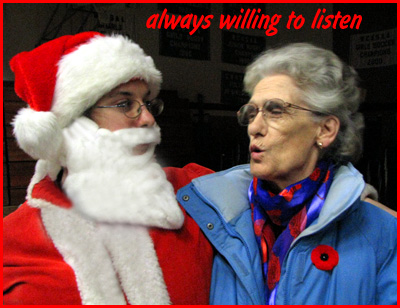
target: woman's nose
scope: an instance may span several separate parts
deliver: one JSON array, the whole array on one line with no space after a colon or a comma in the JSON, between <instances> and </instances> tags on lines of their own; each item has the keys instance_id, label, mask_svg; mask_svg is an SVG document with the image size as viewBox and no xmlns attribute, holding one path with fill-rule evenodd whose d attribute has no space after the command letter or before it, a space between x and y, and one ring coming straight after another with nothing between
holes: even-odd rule
<instances>
[{"instance_id":1,"label":"woman's nose","mask_svg":"<svg viewBox=\"0 0 400 308\"><path fill-rule=\"evenodd\" d=\"M266 128L266 124L263 113L262 112L258 112L256 116L252 122L248 125L248 135L250 136L254 136L258 134L262 134L266 133L264 132Z\"/></svg>"}]
</instances>

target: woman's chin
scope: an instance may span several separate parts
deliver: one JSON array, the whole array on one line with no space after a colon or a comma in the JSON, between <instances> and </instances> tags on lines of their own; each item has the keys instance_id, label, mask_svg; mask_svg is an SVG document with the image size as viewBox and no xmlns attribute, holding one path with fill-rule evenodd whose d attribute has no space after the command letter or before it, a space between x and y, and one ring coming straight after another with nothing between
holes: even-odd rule
<instances>
[{"instance_id":1,"label":"woman's chin","mask_svg":"<svg viewBox=\"0 0 400 308\"><path fill-rule=\"evenodd\" d=\"M264 166L261 162L251 159L250 164L250 171L252 175L258 178L263 179L266 175L266 166Z\"/></svg>"}]
</instances>

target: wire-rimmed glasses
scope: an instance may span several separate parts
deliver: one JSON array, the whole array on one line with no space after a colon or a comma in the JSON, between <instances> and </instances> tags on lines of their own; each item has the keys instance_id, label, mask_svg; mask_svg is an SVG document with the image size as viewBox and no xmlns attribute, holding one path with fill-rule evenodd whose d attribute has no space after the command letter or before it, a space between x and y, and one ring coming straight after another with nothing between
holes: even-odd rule
<instances>
[{"instance_id":1,"label":"wire-rimmed glasses","mask_svg":"<svg viewBox=\"0 0 400 308\"><path fill-rule=\"evenodd\" d=\"M318 115L325 115L324 113L317 111L305 108L294 104L289 103L277 98L268 100L264 103L263 107L259 108L253 103L249 103L242 106L237 113L238 123L243 126L246 126L253 122L258 113L262 112L264 119L277 119L281 118L286 113L288 108L290 108L307 111L311 112Z\"/></svg>"},{"instance_id":2,"label":"wire-rimmed glasses","mask_svg":"<svg viewBox=\"0 0 400 308\"><path fill-rule=\"evenodd\" d=\"M145 101L142 105L139 101L127 99L117 104L108 106L96 106L93 108L122 108L120 109L128 118L135 119L139 117L142 111L142 107L145 106L148 111L154 116L157 116L161 114L164 108L164 104L162 100L158 98L149 101Z\"/></svg>"}]
</instances>

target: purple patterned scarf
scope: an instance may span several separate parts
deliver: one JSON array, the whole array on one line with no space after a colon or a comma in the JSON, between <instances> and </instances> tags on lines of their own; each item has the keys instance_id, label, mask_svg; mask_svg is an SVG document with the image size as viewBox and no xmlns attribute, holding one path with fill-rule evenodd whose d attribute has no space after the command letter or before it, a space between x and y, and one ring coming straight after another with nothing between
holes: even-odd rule
<instances>
[{"instance_id":1,"label":"purple patterned scarf","mask_svg":"<svg viewBox=\"0 0 400 308\"><path fill-rule=\"evenodd\" d=\"M275 304L275 298L276 292L280 278L280 269L286 255L293 240L318 217L333 179L335 167L333 163L325 161L320 161L317 166L309 177L299 182L289 186L277 195L275 195L268 190L268 183L264 181L254 178L249 188L249 197L252 209L252 215L256 237L262 256L263 270L263 274L265 285L265 290L266 304Z\"/></svg>"}]
</instances>

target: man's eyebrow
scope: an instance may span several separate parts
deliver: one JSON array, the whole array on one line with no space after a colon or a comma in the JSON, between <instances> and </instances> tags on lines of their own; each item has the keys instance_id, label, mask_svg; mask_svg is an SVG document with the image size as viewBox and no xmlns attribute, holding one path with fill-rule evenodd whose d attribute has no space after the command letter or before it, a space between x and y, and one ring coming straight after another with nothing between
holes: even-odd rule
<instances>
[{"instance_id":1,"label":"man's eyebrow","mask_svg":"<svg viewBox=\"0 0 400 308\"><path fill-rule=\"evenodd\" d=\"M120 96L118 95L125 96L133 96L133 93L132 93L128 91L118 91L114 93L110 93L110 94L106 96L111 98L113 97ZM146 98L150 96L151 92L150 90L145 94L144 98Z\"/></svg>"},{"instance_id":2,"label":"man's eyebrow","mask_svg":"<svg viewBox=\"0 0 400 308\"><path fill-rule=\"evenodd\" d=\"M107 96L109 97L113 97L121 95L122 96L130 96L134 95L130 92L126 91L117 91L119 92L111 93Z\"/></svg>"}]
</instances>

